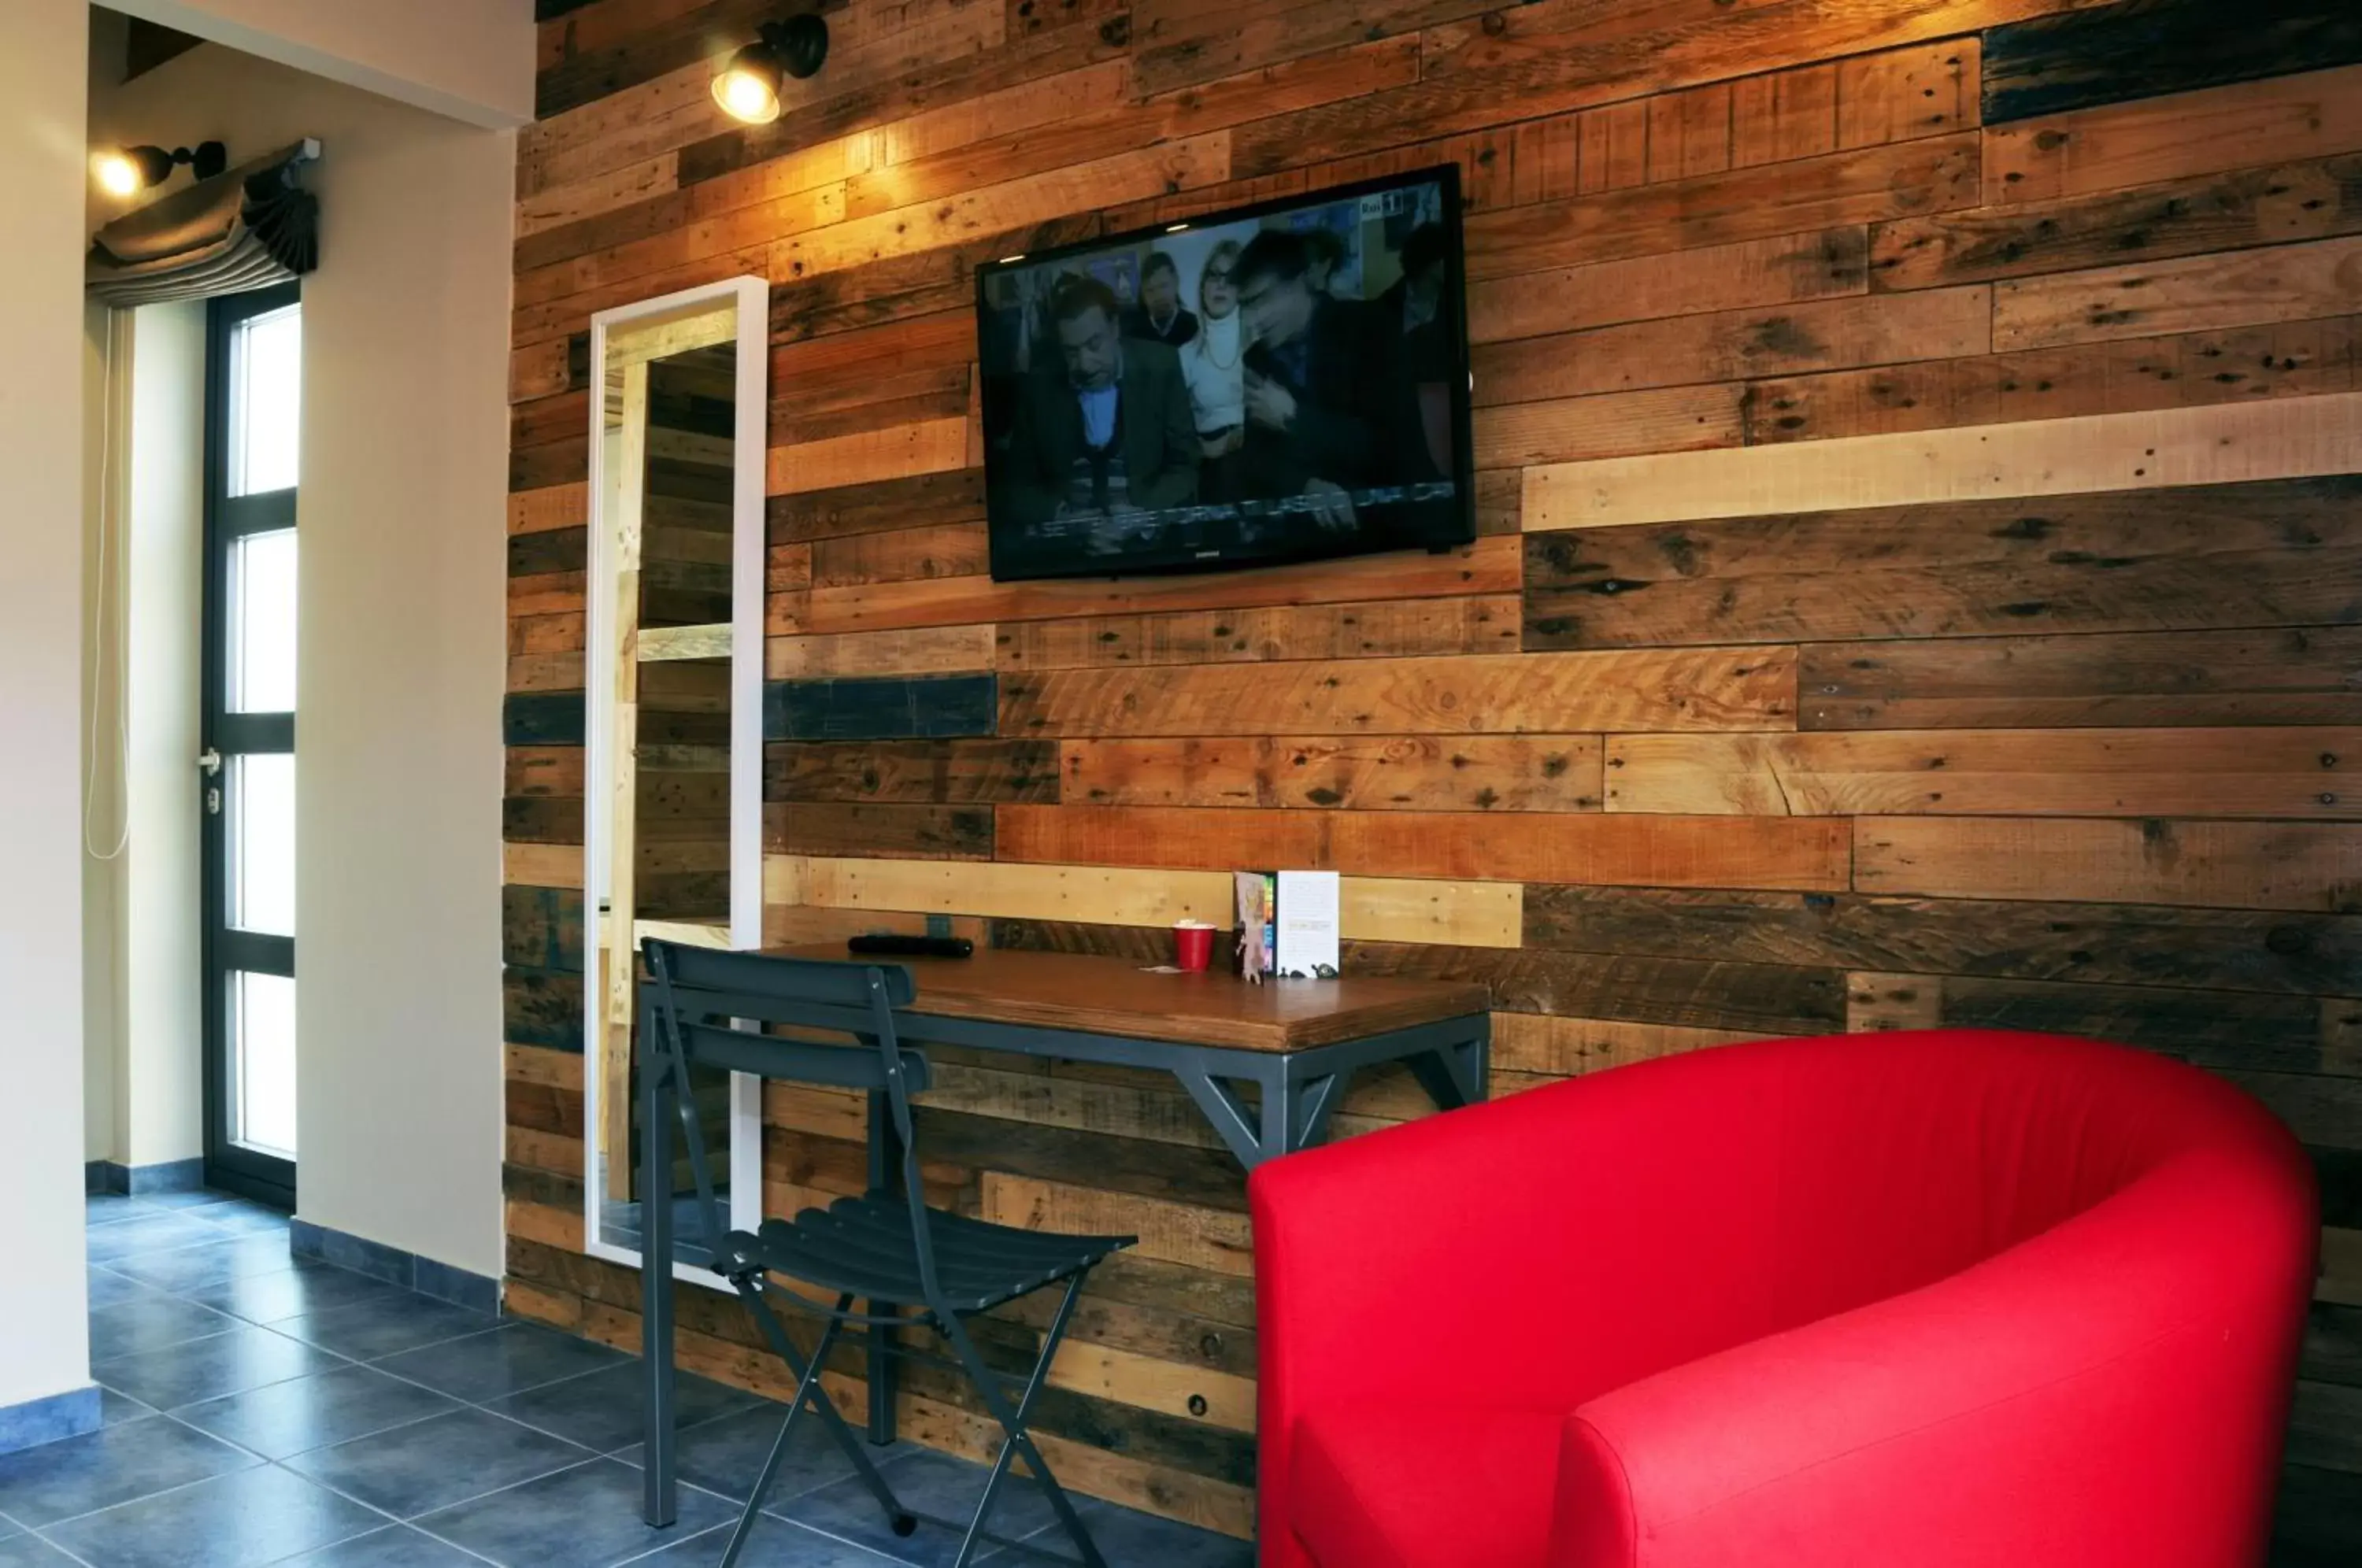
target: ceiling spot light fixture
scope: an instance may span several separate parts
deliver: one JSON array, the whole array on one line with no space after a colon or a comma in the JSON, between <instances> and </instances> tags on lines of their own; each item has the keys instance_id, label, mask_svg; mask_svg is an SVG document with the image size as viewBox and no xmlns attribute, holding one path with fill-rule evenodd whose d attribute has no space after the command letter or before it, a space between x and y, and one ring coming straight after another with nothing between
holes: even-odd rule
<instances>
[{"instance_id":1,"label":"ceiling spot light fixture","mask_svg":"<svg viewBox=\"0 0 2362 1568\"><path fill-rule=\"evenodd\" d=\"M199 182L221 173L226 167L226 149L220 140L202 141L193 149L183 146L168 151L155 145L142 145L123 149L105 149L93 154L93 173L103 190L115 196L127 197L163 182L175 166L189 165Z\"/></svg>"},{"instance_id":2,"label":"ceiling spot light fixture","mask_svg":"<svg viewBox=\"0 0 2362 1568\"><path fill-rule=\"evenodd\" d=\"M757 40L735 51L723 71L714 77L712 89L714 101L726 113L745 123L763 124L777 120L781 113L781 90L787 79L806 80L819 72L828 55L829 35L825 22L817 15L804 14L760 27Z\"/></svg>"}]
</instances>

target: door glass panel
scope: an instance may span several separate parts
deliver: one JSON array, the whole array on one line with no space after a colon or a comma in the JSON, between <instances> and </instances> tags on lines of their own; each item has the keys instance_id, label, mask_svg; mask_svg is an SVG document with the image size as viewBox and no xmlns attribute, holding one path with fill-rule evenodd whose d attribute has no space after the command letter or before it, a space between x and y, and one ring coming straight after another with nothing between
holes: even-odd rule
<instances>
[{"instance_id":1,"label":"door glass panel","mask_svg":"<svg viewBox=\"0 0 2362 1568\"><path fill-rule=\"evenodd\" d=\"M296 1152L295 981L287 977L239 971L232 977L231 998L236 1116L235 1141L248 1147L292 1160Z\"/></svg>"},{"instance_id":2,"label":"door glass panel","mask_svg":"<svg viewBox=\"0 0 2362 1568\"><path fill-rule=\"evenodd\" d=\"M227 924L240 931L292 937L294 933L294 756L285 753L240 755L230 759L226 800L229 862Z\"/></svg>"},{"instance_id":3,"label":"door glass panel","mask_svg":"<svg viewBox=\"0 0 2362 1568\"><path fill-rule=\"evenodd\" d=\"M235 497L288 489L297 485L301 375L301 307L292 305L248 319L235 329L231 341L228 494Z\"/></svg>"},{"instance_id":4,"label":"door glass panel","mask_svg":"<svg viewBox=\"0 0 2362 1568\"><path fill-rule=\"evenodd\" d=\"M239 537L231 547L228 578L227 676L229 709L240 712L292 712L296 704L296 531L289 528Z\"/></svg>"}]
</instances>

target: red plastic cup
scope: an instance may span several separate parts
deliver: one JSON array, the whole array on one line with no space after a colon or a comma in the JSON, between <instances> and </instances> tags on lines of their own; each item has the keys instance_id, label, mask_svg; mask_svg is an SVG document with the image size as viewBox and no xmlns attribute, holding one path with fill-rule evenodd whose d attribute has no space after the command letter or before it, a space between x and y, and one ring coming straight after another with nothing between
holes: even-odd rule
<instances>
[{"instance_id":1,"label":"red plastic cup","mask_svg":"<svg viewBox=\"0 0 2362 1568\"><path fill-rule=\"evenodd\" d=\"M1174 929L1178 968L1190 972L1202 972L1209 967L1213 945L1214 928L1208 922L1185 921L1175 923Z\"/></svg>"}]
</instances>

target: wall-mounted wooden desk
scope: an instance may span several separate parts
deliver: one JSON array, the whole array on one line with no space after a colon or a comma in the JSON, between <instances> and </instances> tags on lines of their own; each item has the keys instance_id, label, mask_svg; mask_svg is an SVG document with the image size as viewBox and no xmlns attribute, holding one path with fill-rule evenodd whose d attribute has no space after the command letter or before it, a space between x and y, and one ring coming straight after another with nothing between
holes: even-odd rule
<instances>
[{"instance_id":1,"label":"wall-mounted wooden desk","mask_svg":"<svg viewBox=\"0 0 2362 1568\"><path fill-rule=\"evenodd\" d=\"M1476 985L1362 977L1249 985L1224 972L1153 975L1131 959L1029 951L980 950L968 959L866 959L909 967L917 986L915 1003L897 1015L902 1041L1170 1072L1183 1086L1229 1148L1246 1167L1320 1143L1354 1072L1397 1061L1407 1066L1440 1109L1451 1110L1486 1097L1489 1049L1488 991ZM645 1353L652 1369L647 1414L648 1518L653 1525L671 1518L671 1321L668 1270L643 1268ZM901 1157L890 1118L873 1096L867 1152L872 1187L887 1188ZM890 1442L894 1428L892 1361L874 1353L869 1363L869 1436ZM646 1256L672 1255L669 1206L647 1204ZM670 1170L669 1128L653 1109L642 1118L653 1170ZM780 956L848 962L844 946L833 945L774 949Z\"/></svg>"}]
</instances>

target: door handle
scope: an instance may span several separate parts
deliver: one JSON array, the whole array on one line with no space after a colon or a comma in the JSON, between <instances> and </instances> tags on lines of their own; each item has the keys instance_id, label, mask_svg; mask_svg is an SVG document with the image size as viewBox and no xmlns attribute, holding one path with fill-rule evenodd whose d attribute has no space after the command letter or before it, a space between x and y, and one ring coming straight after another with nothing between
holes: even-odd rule
<instances>
[{"instance_id":1,"label":"door handle","mask_svg":"<svg viewBox=\"0 0 2362 1568\"><path fill-rule=\"evenodd\" d=\"M196 759L196 765L209 777L217 776L225 761L217 749L208 746Z\"/></svg>"}]
</instances>

